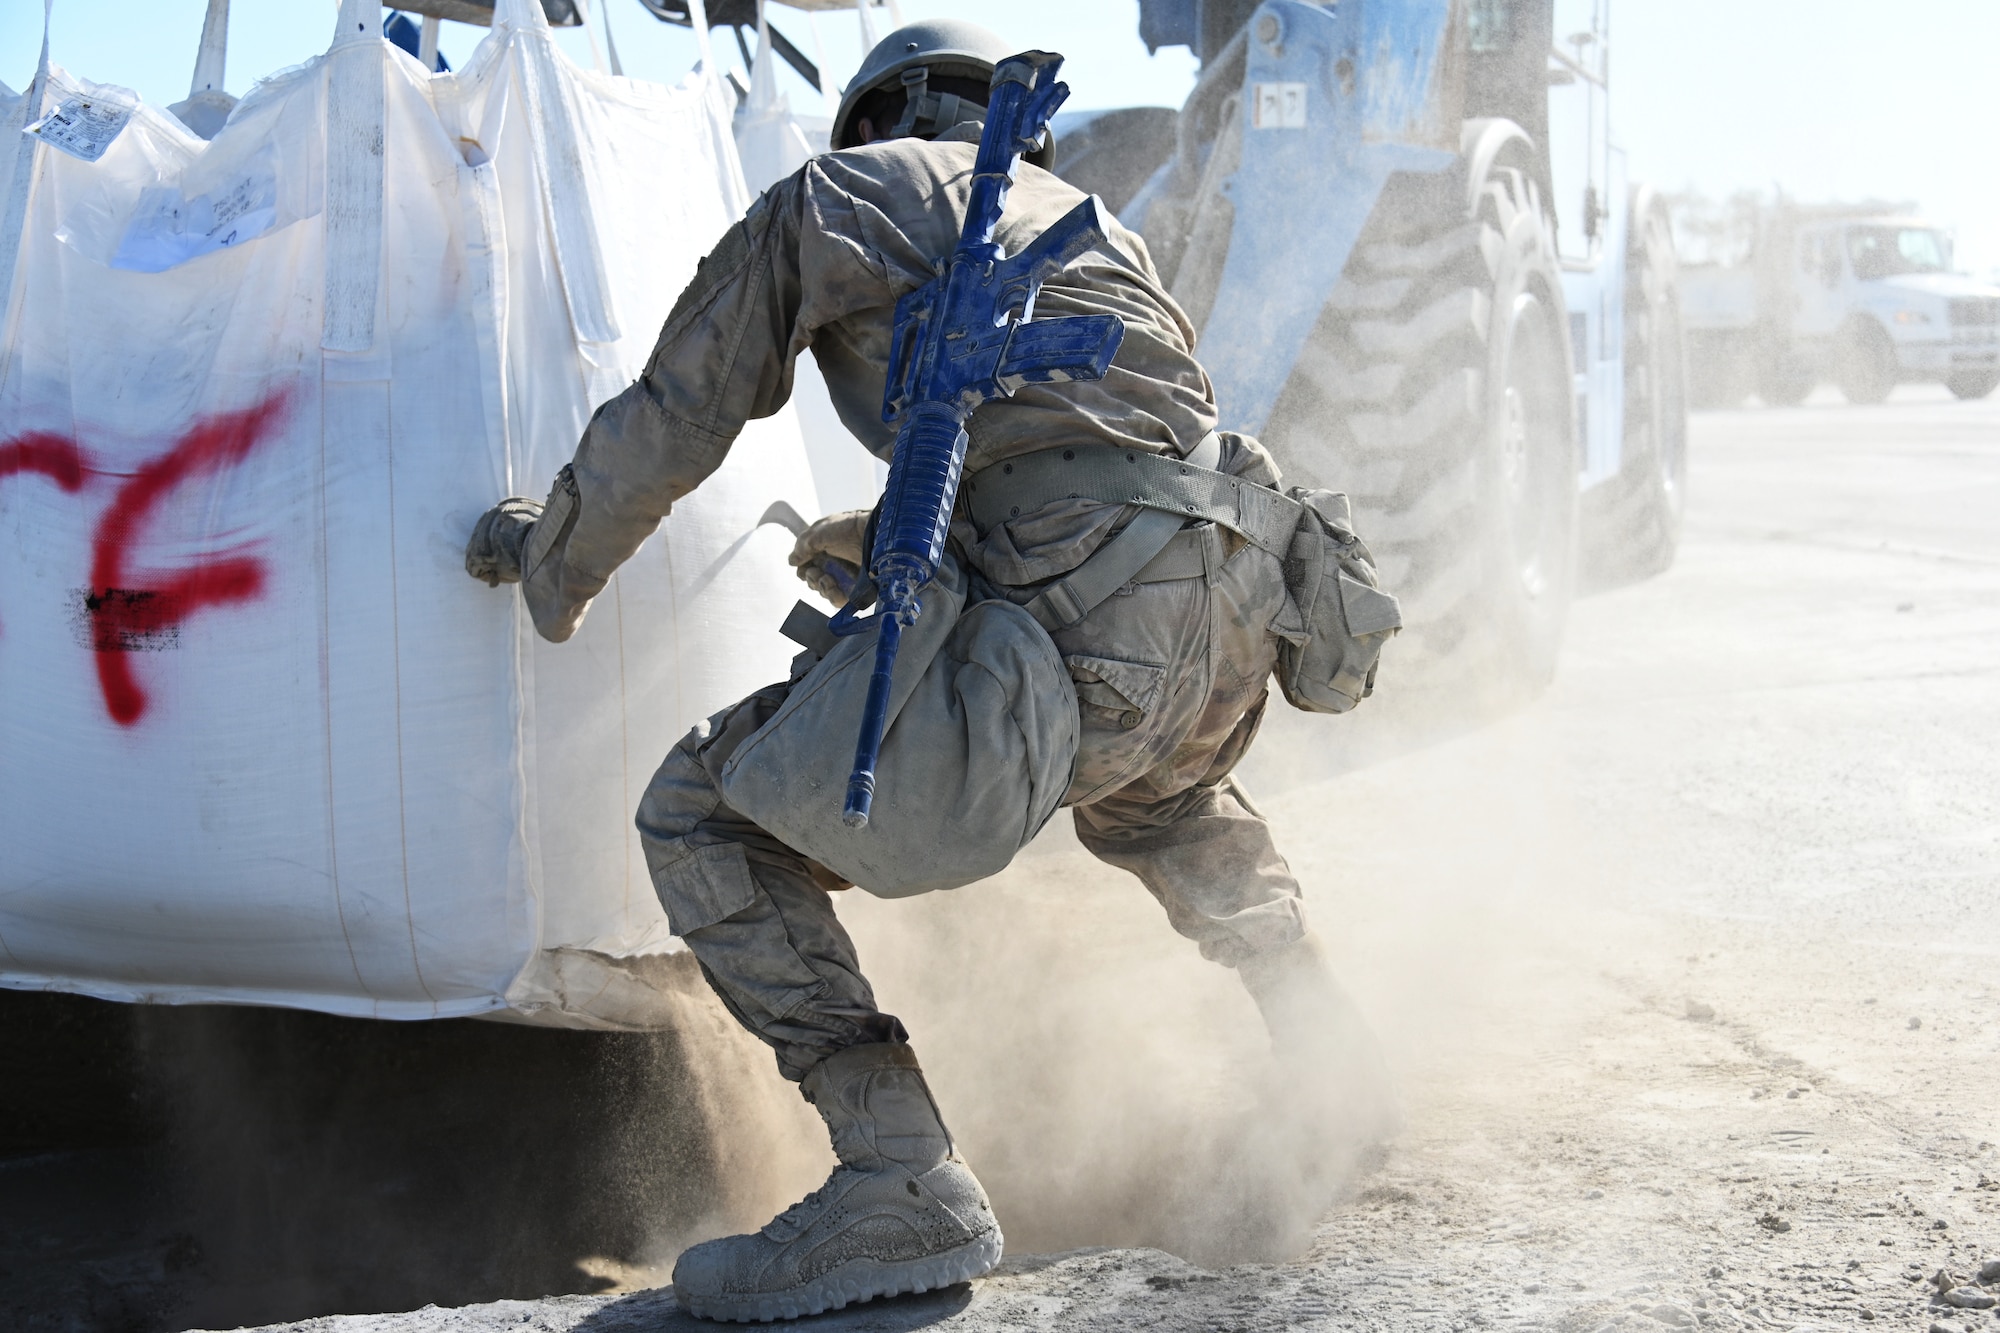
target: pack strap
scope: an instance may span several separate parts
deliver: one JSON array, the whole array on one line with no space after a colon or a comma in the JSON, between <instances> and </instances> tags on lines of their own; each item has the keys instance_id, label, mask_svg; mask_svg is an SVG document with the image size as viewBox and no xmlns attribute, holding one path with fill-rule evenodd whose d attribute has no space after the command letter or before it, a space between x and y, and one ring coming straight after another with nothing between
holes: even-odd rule
<instances>
[{"instance_id":1,"label":"pack strap","mask_svg":"<svg viewBox=\"0 0 2000 1333\"><path fill-rule=\"evenodd\" d=\"M1184 459L1101 445L1078 445L1038 451L983 468L966 481L961 492L968 512L981 535L1002 523L1063 499L1088 499L1107 504L1134 504L1188 521L1213 521L1281 559L1287 554L1303 508L1299 502L1270 488L1213 470L1219 459L1219 439L1212 433ZM1108 555L1116 541L1098 552Z\"/></svg>"},{"instance_id":2,"label":"pack strap","mask_svg":"<svg viewBox=\"0 0 2000 1333\"><path fill-rule=\"evenodd\" d=\"M1227 561L1227 553L1218 536L1216 526L1207 524L1191 528L1184 527L1166 544L1165 548L1132 577L1131 583L1143 584L1211 576Z\"/></svg>"},{"instance_id":3,"label":"pack strap","mask_svg":"<svg viewBox=\"0 0 2000 1333\"><path fill-rule=\"evenodd\" d=\"M1024 606L1050 634L1076 624L1120 588L1150 572L1181 578L1204 572L1206 563L1199 545L1190 548L1203 563L1187 574L1150 568L1168 552L1189 516L1168 508L1148 506L1118 534L1067 575L1045 588ZM1220 459L1220 438L1212 431L1189 453L1187 463L1174 465L1209 472ZM1075 462L1083 449L1056 449L1029 455L1014 464L1051 455L1066 466ZM984 477L1010 465L1001 463L976 475ZM1102 452L1122 457L1126 451L1103 447ZM998 473L1004 483L1012 483L1015 478L1004 472ZM1157 576L1144 581L1165 581Z\"/></svg>"}]
</instances>

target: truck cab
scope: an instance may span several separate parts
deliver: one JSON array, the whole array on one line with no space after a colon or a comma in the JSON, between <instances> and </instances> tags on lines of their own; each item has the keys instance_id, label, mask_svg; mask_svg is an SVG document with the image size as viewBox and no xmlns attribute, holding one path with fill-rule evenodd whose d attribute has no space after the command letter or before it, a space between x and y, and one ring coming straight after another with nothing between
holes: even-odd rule
<instances>
[{"instance_id":1,"label":"truck cab","mask_svg":"<svg viewBox=\"0 0 2000 1333\"><path fill-rule=\"evenodd\" d=\"M2000 289L1952 271L1952 241L1946 231L1914 217L1871 217L1804 228L1798 234L1793 268L1796 297L1793 321L1795 338L1822 342L1821 356L1848 397L1861 401L1879 400L1898 381L1944 382L1961 398L1983 397L2000 383Z\"/></svg>"},{"instance_id":2,"label":"truck cab","mask_svg":"<svg viewBox=\"0 0 2000 1333\"><path fill-rule=\"evenodd\" d=\"M2000 288L1955 271L1949 231L1906 212L1863 206L1806 206L1783 202L1761 207L1750 249L1686 271L1686 313L1694 386L1708 405L1733 405L1754 387L1765 402L1785 406L1802 400L1817 384L1831 379L1853 403L1880 403L1899 382L1941 382L1962 399L1983 398L2000 384Z\"/></svg>"}]
</instances>

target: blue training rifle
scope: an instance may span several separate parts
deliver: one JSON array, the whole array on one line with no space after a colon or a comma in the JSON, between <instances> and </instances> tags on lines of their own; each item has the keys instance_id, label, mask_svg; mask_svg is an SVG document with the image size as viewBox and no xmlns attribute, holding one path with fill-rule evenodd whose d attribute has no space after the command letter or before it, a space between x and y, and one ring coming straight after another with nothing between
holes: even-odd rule
<instances>
[{"instance_id":1,"label":"blue training rifle","mask_svg":"<svg viewBox=\"0 0 2000 1333\"><path fill-rule=\"evenodd\" d=\"M867 570L880 602L875 616L860 621L853 599L831 622L835 634L855 634L874 623L880 633L842 820L853 829L868 824L900 635L921 615L920 591L935 578L946 540L967 446L964 423L982 403L1010 395L1026 384L1101 379L1122 341L1123 323L1115 314L1032 320L1033 305L1041 284L1105 239L1095 197L1088 198L1011 258L993 240L1020 155L1034 149L1069 89L1056 79L1062 57L1033 50L1009 58L996 67L960 242L935 279L903 296L897 304L883 417L899 425Z\"/></svg>"}]
</instances>

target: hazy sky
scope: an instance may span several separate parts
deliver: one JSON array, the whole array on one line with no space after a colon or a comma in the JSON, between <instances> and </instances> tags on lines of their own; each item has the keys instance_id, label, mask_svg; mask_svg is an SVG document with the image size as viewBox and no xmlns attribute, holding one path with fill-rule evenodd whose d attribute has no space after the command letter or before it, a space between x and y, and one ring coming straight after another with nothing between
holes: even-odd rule
<instances>
[{"instance_id":1,"label":"hazy sky","mask_svg":"<svg viewBox=\"0 0 2000 1333\"><path fill-rule=\"evenodd\" d=\"M2000 267L2000 9L1998 0L1612 0L1611 40L1615 135L1629 149L1632 174L1674 189L1692 185L1714 194L1776 184L1803 198L1882 196L1909 200L1958 231L1961 263L1985 275ZM901 0L906 18L943 13L978 18L1021 47L1053 47L1066 53L1074 107L1180 102L1193 78L1193 62L1182 49L1148 57L1136 37L1136 0ZM205 0L55 0L52 58L77 75L135 88L150 101L173 102L186 94ZM334 0L234 0L227 85L240 94L258 77L318 53L330 37ZM693 38L654 20L633 0L604 0L628 75L672 80L694 61ZM775 21L810 55L817 40L830 72L843 81L860 58L854 14L808 16L774 5ZM19 89L31 74L41 38L41 6L33 0L0 0L0 79ZM446 23L443 50L457 64L484 31ZM794 108L809 111L818 95L788 76ZM583 34L569 31L562 40L581 62L591 58ZM736 64L733 42L720 41L726 64Z\"/></svg>"},{"instance_id":2,"label":"hazy sky","mask_svg":"<svg viewBox=\"0 0 2000 1333\"><path fill-rule=\"evenodd\" d=\"M1777 184L1804 199L1882 197L1915 201L1925 214L1958 230L1961 265L1987 276L2000 266L2000 2L1993 0L1617 0L1613 8L1612 87L1619 136L1629 150L1633 173L1675 189L1691 183L1712 193Z\"/></svg>"}]
</instances>

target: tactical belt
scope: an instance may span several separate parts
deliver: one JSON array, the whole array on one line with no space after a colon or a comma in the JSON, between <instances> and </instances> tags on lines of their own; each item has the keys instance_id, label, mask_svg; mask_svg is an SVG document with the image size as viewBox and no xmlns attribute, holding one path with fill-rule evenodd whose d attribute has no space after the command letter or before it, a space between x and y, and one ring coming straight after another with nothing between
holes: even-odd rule
<instances>
[{"instance_id":1,"label":"tactical belt","mask_svg":"<svg viewBox=\"0 0 2000 1333\"><path fill-rule=\"evenodd\" d=\"M1218 563L1219 546L1211 531L1182 530L1187 521L1216 523L1282 559L1288 552L1304 506L1278 491L1213 470L1220 459L1220 438L1212 431L1183 459L1108 446L1080 445L1043 450L986 467L966 480L961 495L979 533L1065 498L1144 507L1125 529L1063 578L1043 589L1024 606L1051 633L1075 624L1125 584L1159 582L1204 575Z\"/></svg>"}]
</instances>

